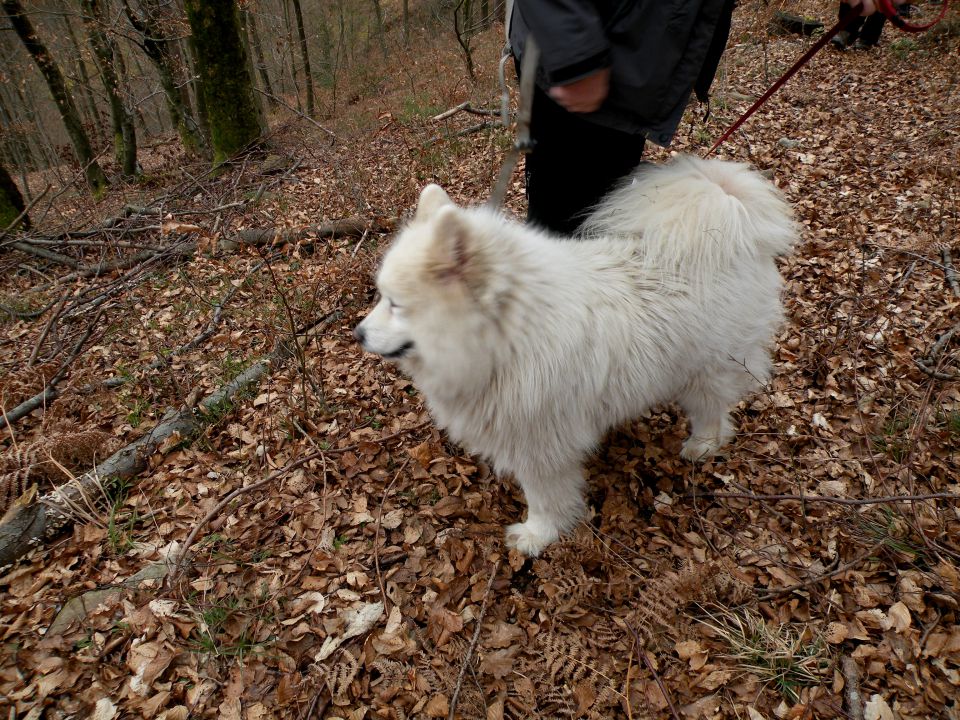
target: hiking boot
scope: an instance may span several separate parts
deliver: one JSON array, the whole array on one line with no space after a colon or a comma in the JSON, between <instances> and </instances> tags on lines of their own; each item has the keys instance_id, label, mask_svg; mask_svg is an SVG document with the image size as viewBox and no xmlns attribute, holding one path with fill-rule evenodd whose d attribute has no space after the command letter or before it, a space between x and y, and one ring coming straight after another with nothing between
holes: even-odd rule
<instances>
[{"instance_id":1,"label":"hiking boot","mask_svg":"<svg viewBox=\"0 0 960 720\"><path fill-rule=\"evenodd\" d=\"M850 33L844 30L838 33L830 40L830 44L836 49L841 51L846 49L849 45L852 39Z\"/></svg>"}]
</instances>

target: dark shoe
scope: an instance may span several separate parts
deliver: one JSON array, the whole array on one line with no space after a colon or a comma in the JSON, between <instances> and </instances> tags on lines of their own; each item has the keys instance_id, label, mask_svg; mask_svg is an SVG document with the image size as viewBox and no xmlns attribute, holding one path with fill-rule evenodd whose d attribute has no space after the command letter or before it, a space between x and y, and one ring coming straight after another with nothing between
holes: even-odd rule
<instances>
[{"instance_id":1,"label":"dark shoe","mask_svg":"<svg viewBox=\"0 0 960 720\"><path fill-rule=\"evenodd\" d=\"M836 49L841 51L846 49L849 45L852 39L850 33L844 30L836 34L830 41L831 45Z\"/></svg>"},{"instance_id":2,"label":"dark shoe","mask_svg":"<svg viewBox=\"0 0 960 720\"><path fill-rule=\"evenodd\" d=\"M873 42L869 43L859 39L853 44L852 48L855 50L869 50L874 48L877 46L877 42Z\"/></svg>"}]
</instances>

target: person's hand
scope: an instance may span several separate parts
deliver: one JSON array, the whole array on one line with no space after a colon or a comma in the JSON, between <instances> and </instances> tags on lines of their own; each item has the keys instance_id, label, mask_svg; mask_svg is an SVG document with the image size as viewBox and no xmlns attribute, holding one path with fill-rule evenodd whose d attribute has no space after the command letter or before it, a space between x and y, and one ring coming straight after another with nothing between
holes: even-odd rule
<instances>
[{"instance_id":1,"label":"person's hand","mask_svg":"<svg viewBox=\"0 0 960 720\"><path fill-rule=\"evenodd\" d=\"M877 9L874 0L861 0L862 8L861 12L861 16L866 16L871 15L875 13Z\"/></svg>"},{"instance_id":2,"label":"person's hand","mask_svg":"<svg viewBox=\"0 0 960 720\"><path fill-rule=\"evenodd\" d=\"M595 111L599 108L607 96L609 90L610 68L606 68L574 82L563 85L557 85L550 88L548 93L556 102L569 112L584 113Z\"/></svg>"}]
</instances>

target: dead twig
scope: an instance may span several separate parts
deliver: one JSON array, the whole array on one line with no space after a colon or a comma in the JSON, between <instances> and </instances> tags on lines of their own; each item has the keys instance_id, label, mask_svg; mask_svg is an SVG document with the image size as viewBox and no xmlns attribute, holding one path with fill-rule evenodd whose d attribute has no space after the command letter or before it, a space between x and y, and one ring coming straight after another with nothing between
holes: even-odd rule
<instances>
[{"instance_id":1,"label":"dead twig","mask_svg":"<svg viewBox=\"0 0 960 720\"><path fill-rule=\"evenodd\" d=\"M491 593L493 584L497 576L500 565L500 558L495 563L488 582L477 619L474 633L461 666L457 681L450 702L448 720L454 720L459 697L465 675L477 645L485 612Z\"/></svg>"},{"instance_id":2,"label":"dead twig","mask_svg":"<svg viewBox=\"0 0 960 720\"><path fill-rule=\"evenodd\" d=\"M848 716L852 720L864 720L864 705L860 689L860 678L859 669L855 660L848 655L844 655L841 660L841 669L844 680L844 695Z\"/></svg>"},{"instance_id":3,"label":"dead twig","mask_svg":"<svg viewBox=\"0 0 960 720\"><path fill-rule=\"evenodd\" d=\"M85 333L75 345L71 354L58 369L41 392L25 401L4 414L0 421L0 428L6 427L9 423L13 423L37 409L60 396L57 387L69 368L80 354L84 345L98 324L104 313L102 309L88 326Z\"/></svg>"},{"instance_id":4,"label":"dead twig","mask_svg":"<svg viewBox=\"0 0 960 720\"><path fill-rule=\"evenodd\" d=\"M380 590L385 611L386 613L388 605L388 598L386 592L380 565L379 546L379 538L381 527L384 505L387 499L390 495L396 482L409 463L410 459L408 458L394 476L384 492L380 502L375 526L374 553L375 566L378 585ZM386 533L384 533L384 538L386 541Z\"/></svg>"},{"instance_id":5,"label":"dead twig","mask_svg":"<svg viewBox=\"0 0 960 720\"><path fill-rule=\"evenodd\" d=\"M809 503L822 503L853 506L858 506L913 502L939 499L955 501L960 501L960 494L950 493L935 493L895 496L885 496L873 498L847 498L807 495L785 494L764 494L713 492L698 492L694 495L685 496L692 497L718 499L739 499L757 502L772 501L793 501Z\"/></svg>"},{"instance_id":6,"label":"dead twig","mask_svg":"<svg viewBox=\"0 0 960 720\"><path fill-rule=\"evenodd\" d=\"M941 256L943 263L943 268L946 281L952 292L955 297L960 297L960 281L958 278L957 272L953 264L950 249L945 246L941 250Z\"/></svg>"},{"instance_id":7,"label":"dead twig","mask_svg":"<svg viewBox=\"0 0 960 720\"><path fill-rule=\"evenodd\" d=\"M864 553L860 554L852 560L830 571L818 575L805 581L788 587L775 590L763 591L758 591L757 596L759 600L767 600L805 588L827 579L834 577L850 570L871 556L885 544L883 540L874 545Z\"/></svg>"},{"instance_id":8,"label":"dead twig","mask_svg":"<svg viewBox=\"0 0 960 720\"><path fill-rule=\"evenodd\" d=\"M941 380L951 381L960 380L960 372L955 371L948 372L938 369L939 362L946 346L950 341L960 330L960 323L941 335L931 348L925 357L913 360L917 367L931 377Z\"/></svg>"},{"instance_id":9,"label":"dead twig","mask_svg":"<svg viewBox=\"0 0 960 720\"><path fill-rule=\"evenodd\" d=\"M500 110L493 110L481 108L473 108L470 102L466 101L431 118L431 122L438 122L448 118L460 112L464 112L481 116L500 116Z\"/></svg>"}]
</instances>

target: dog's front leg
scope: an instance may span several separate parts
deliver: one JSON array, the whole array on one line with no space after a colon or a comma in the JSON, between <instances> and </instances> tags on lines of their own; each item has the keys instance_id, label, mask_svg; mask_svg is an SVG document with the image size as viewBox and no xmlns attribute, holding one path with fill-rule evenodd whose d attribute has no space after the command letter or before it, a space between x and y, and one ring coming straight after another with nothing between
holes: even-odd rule
<instances>
[{"instance_id":1,"label":"dog's front leg","mask_svg":"<svg viewBox=\"0 0 960 720\"><path fill-rule=\"evenodd\" d=\"M561 470L531 469L516 473L516 478L524 493L528 506L527 518L525 522L511 525L506 528L506 544L529 556L536 556L549 545L574 528L585 514L584 488L584 476L582 467L577 463Z\"/></svg>"}]
</instances>

